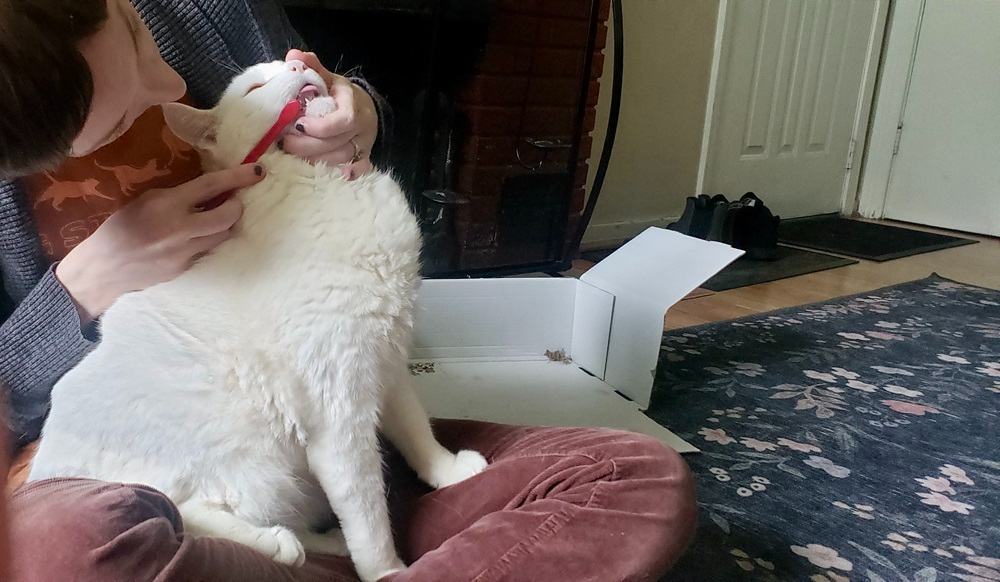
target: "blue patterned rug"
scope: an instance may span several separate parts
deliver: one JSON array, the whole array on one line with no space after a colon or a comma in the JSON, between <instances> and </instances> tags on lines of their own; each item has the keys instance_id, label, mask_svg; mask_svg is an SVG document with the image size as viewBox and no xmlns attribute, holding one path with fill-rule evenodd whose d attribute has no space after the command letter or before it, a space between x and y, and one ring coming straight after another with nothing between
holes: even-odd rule
<instances>
[{"instance_id":1,"label":"blue patterned rug","mask_svg":"<svg viewBox=\"0 0 1000 582\"><path fill-rule=\"evenodd\" d=\"M1000 581L1000 293L933 277L864 294L729 322L675 331L665 335L651 417L701 448L703 453L686 457L699 482L700 524L690 551L665 580L704 581L747 580Z\"/></svg>"}]
</instances>

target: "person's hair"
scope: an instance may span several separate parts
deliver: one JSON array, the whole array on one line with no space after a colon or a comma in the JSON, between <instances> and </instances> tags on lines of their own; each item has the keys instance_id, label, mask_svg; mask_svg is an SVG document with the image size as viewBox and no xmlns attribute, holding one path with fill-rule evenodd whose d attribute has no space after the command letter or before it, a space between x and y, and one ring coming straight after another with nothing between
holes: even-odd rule
<instances>
[{"instance_id":1,"label":"person's hair","mask_svg":"<svg viewBox=\"0 0 1000 582\"><path fill-rule=\"evenodd\" d=\"M84 126L93 98L93 80L89 66L79 51L78 43L99 31L107 18L107 0L0 0L0 177L13 178L52 168L68 156L73 141Z\"/></svg>"}]
</instances>

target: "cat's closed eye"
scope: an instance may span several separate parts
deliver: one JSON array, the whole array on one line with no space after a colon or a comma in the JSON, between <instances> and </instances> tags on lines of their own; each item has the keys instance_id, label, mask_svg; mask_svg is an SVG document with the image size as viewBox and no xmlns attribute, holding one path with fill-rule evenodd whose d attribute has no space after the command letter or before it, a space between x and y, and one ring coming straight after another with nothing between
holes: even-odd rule
<instances>
[{"instance_id":1,"label":"cat's closed eye","mask_svg":"<svg viewBox=\"0 0 1000 582\"><path fill-rule=\"evenodd\" d=\"M262 83L256 83L252 85L248 88L248 89L244 95L245 96L249 95L252 92L258 89L263 87L265 85Z\"/></svg>"}]
</instances>

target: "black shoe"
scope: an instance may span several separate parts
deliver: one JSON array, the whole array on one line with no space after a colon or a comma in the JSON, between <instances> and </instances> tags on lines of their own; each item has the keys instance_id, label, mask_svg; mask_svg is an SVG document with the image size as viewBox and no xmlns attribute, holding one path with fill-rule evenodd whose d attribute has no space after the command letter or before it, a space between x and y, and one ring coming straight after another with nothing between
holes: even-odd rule
<instances>
[{"instance_id":1,"label":"black shoe","mask_svg":"<svg viewBox=\"0 0 1000 582\"><path fill-rule=\"evenodd\" d=\"M713 204L713 210L712 219L709 230L705 238L707 240L720 242L728 245L732 245L734 233L733 229L736 217L739 211L742 206L740 202L734 202L730 203L724 196L719 195L712 198Z\"/></svg>"},{"instance_id":2,"label":"black shoe","mask_svg":"<svg viewBox=\"0 0 1000 582\"><path fill-rule=\"evenodd\" d=\"M736 217L733 226L733 246L746 251L746 257L753 260L773 260L777 258L778 227L780 223L780 217L774 215L754 193L748 192L739 200L743 208Z\"/></svg>"},{"instance_id":3,"label":"black shoe","mask_svg":"<svg viewBox=\"0 0 1000 582\"><path fill-rule=\"evenodd\" d=\"M687 197L685 211L677 222L670 224L667 228L683 234L697 238L705 239L711 226L713 209L712 200L708 195L703 194L696 197Z\"/></svg>"},{"instance_id":4,"label":"black shoe","mask_svg":"<svg viewBox=\"0 0 1000 582\"><path fill-rule=\"evenodd\" d=\"M675 222L668 225L667 229L686 234L691 230L698 203L698 199L694 197L687 197L685 209L681 217Z\"/></svg>"}]
</instances>

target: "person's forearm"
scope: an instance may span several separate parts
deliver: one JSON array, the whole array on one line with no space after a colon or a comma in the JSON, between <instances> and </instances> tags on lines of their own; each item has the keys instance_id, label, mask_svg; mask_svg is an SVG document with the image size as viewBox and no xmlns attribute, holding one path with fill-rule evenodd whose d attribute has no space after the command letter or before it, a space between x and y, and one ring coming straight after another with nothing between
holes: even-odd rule
<instances>
[{"instance_id":1,"label":"person's forearm","mask_svg":"<svg viewBox=\"0 0 1000 582\"><path fill-rule=\"evenodd\" d=\"M0 383L6 387L8 406L7 423L19 445L36 437L46 410L51 387L62 375L80 361L95 344L83 334L76 305L50 269L36 286L0 326Z\"/></svg>"}]
</instances>

